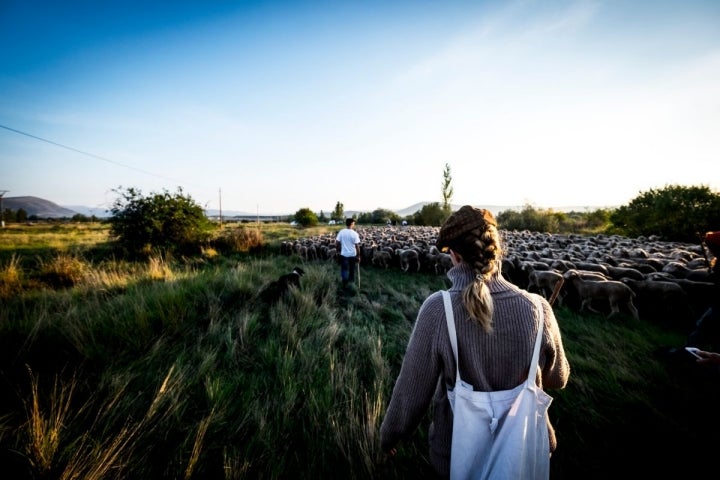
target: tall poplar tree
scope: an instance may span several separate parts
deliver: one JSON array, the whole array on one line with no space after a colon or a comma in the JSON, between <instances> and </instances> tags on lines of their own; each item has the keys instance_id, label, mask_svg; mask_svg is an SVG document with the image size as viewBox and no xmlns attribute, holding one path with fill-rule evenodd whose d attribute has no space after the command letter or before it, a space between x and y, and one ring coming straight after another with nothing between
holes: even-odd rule
<instances>
[{"instance_id":1,"label":"tall poplar tree","mask_svg":"<svg viewBox=\"0 0 720 480\"><path fill-rule=\"evenodd\" d=\"M337 201L335 208L333 211L331 218L337 221L344 221L344 206L341 202Z\"/></svg>"},{"instance_id":2,"label":"tall poplar tree","mask_svg":"<svg viewBox=\"0 0 720 480\"><path fill-rule=\"evenodd\" d=\"M451 185L452 181L451 171L450 167L448 163L446 163L443 173L442 192L442 196L443 200L442 207L443 211L448 215L452 214L451 213L451 202L453 194L453 189Z\"/></svg>"}]
</instances>

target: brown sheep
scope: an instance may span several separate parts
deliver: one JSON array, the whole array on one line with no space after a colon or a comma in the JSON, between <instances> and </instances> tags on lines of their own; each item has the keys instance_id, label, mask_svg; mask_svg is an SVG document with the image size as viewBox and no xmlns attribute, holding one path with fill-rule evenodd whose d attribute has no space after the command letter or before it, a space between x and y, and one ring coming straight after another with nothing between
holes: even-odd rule
<instances>
[{"instance_id":1,"label":"brown sheep","mask_svg":"<svg viewBox=\"0 0 720 480\"><path fill-rule=\"evenodd\" d=\"M399 248L394 251L396 256L400 261L400 267L404 272L408 272L412 264L414 268L415 273L416 272L420 271L420 261L418 251L412 248L402 249Z\"/></svg>"},{"instance_id":2,"label":"brown sheep","mask_svg":"<svg viewBox=\"0 0 720 480\"><path fill-rule=\"evenodd\" d=\"M387 251L378 249L373 249L371 261L372 265L385 268L386 269L389 267L392 261L392 256Z\"/></svg>"},{"instance_id":3,"label":"brown sheep","mask_svg":"<svg viewBox=\"0 0 720 480\"><path fill-rule=\"evenodd\" d=\"M571 283L572 283L581 300L580 310L587 309L596 313L602 313L592 307L592 300L604 300L608 301L611 310L607 317L607 319L618 313L621 305L625 306L630 312L635 320L639 320L639 314L633 302L635 294L629 286L619 281L613 280L598 281L586 280L582 278L578 272L574 270L570 270L564 274L564 278Z\"/></svg>"},{"instance_id":4,"label":"brown sheep","mask_svg":"<svg viewBox=\"0 0 720 480\"><path fill-rule=\"evenodd\" d=\"M553 270L536 270L532 269L530 272L528 277L529 283L528 289L535 287L546 299L550 299L558 283L562 284L564 281L563 274ZM562 305L562 298L558 297L558 304Z\"/></svg>"},{"instance_id":5,"label":"brown sheep","mask_svg":"<svg viewBox=\"0 0 720 480\"><path fill-rule=\"evenodd\" d=\"M440 250L434 245L432 245L426 255L426 257L429 265L436 274L443 273L447 273L453 266L452 260L449 254L438 251Z\"/></svg>"},{"instance_id":6,"label":"brown sheep","mask_svg":"<svg viewBox=\"0 0 720 480\"><path fill-rule=\"evenodd\" d=\"M680 326L684 328L691 328L693 317L688 296L681 286L674 282L670 281L646 280L637 280L623 277L620 281L631 287L636 294L634 302L643 319L647 319L656 322L664 322L670 325Z\"/></svg>"}]
</instances>

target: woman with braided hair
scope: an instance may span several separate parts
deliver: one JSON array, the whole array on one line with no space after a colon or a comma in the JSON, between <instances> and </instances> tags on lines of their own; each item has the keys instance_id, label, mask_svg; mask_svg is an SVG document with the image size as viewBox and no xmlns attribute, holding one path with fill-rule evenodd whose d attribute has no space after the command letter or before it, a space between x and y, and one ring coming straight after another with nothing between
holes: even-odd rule
<instances>
[{"instance_id":1,"label":"woman with braided hair","mask_svg":"<svg viewBox=\"0 0 720 480\"><path fill-rule=\"evenodd\" d=\"M440 229L436 244L437 248L451 255L453 266L447 273L452 285L448 290L451 302L457 339L458 365L460 377L476 391L488 392L512 389L526 380L541 317L535 305L542 305L544 319L536 382L541 389L563 389L567 384L570 368L563 346L559 327L550 304L544 298L521 289L503 278L501 273L502 247L496 221L490 211L469 206L464 206L449 217ZM381 428L381 449L394 457L399 441L409 439L432 406L432 422L429 429L430 461L438 478L449 478L453 423L453 413L448 398L448 389L455 385L456 364L447 324L442 291L437 291L426 298L419 311ZM550 454L557 447L554 431L548 420Z\"/></svg>"}]
</instances>

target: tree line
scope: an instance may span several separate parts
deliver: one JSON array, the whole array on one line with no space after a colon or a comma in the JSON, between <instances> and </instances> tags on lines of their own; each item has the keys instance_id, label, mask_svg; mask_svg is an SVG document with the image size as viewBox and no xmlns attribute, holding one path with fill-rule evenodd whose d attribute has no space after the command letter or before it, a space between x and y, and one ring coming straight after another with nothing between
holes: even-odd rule
<instances>
[{"instance_id":1,"label":"tree line","mask_svg":"<svg viewBox=\"0 0 720 480\"><path fill-rule=\"evenodd\" d=\"M25 209L19 207L16 211L9 208L5 208L2 213L2 220L6 223L22 223L40 221L47 221L53 219L48 219L42 218L35 214L29 215ZM77 222L96 222L101 220L96 215L88 216L78 213L69 218L70 221ZM54 219L59 221L68 219L62 219Z\"/></svg>"},{"instance_id":2,"label":"tree line","mask_svg":"<svg viewBox=\"0 0 720 480\"><path fill-rule=\"evenodd\" d=\"M654 236L665 241L698 242L707 231L720 230L720 194L705 186L668 185L662 188L642 192L627 204L613 209L597 209L585 212L563 212L526 205L518 211L508 210L497 213L499 227L506 230L526 230L557 234L615 234L629 237ZM180 188L174 193L166 191L144 195L138 189L114 190L120 194L113 205L109 219L112 236L129 252L147 252L154 249L181 252L185 254L196 252L207 245L218 225L207 218L201 206ZM352 215L359 225L394 225L440 226L451 213L450 200L452 195L449 168L446 164L443 181L443 202L429 203L413 214L402 217L394 212L380 208L370 212ZM300 227L309 227L330 221L321 211L319 216L308 208L300 208L293 217ZM7 222L23 222L32 220L23 209L13 212L6 209L2 218ZM343 225L345 218L344 205L339 200L329 218ZM78 214L72 221L95 221L99 219Z\"/></svg>"},{"instance_id":3,"label":"tree line","mask_svg":"<svg viewBox=\"0 0 720 480\"><path fill-rule=\"evenodd\" d=\"M720 193L714 192L707 186L668 185L662 188L642 192L628 204L615 208L600 208L583 212L566 212L540 208L527 204L519 210L507 210L498 213L497 218L500 228L508 230L526 230L550 233L611 234L633 237L654 235L668 241L694 242L706 232L720 229ZM380 209L352 216L359 225L399 224L403 221L409 225L426 226L440 226L451 213L448 197L444 195L444 202L429 203L413 214L402 217L388 210ZM302 226L314 226L325 220L325 216L318 217L308 208L296 211L295 221ZM338 202L331 219L344 220L342 203Z\"/></svg>"}]
</instances>

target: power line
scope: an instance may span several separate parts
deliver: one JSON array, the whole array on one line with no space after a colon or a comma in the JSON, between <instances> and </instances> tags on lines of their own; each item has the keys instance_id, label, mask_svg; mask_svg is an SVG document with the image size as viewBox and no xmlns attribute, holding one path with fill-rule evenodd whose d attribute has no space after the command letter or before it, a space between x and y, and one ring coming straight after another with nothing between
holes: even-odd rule
<instances>
[{"instance_id":1,"label":"power line","mask_svg":"<svg viewBox=\"0 0 720 480\"><path fill-rule=\"evenodd\" d=\"M66 145L31 134L0 124L0 128L47 143L72 151L110 163L119 166L137 171L149 175L181 184L186 184L186 182L160 175L135 167L121 163L105 157L88 152ZM194 185L200 188L205 188L198 185Z\"/></svg>"}]
</instances>

